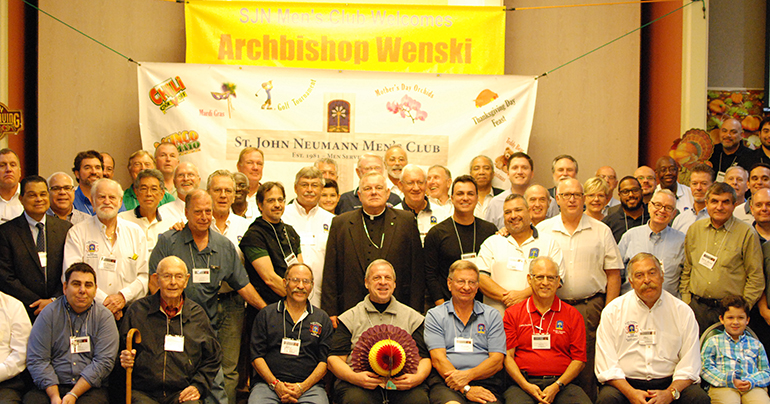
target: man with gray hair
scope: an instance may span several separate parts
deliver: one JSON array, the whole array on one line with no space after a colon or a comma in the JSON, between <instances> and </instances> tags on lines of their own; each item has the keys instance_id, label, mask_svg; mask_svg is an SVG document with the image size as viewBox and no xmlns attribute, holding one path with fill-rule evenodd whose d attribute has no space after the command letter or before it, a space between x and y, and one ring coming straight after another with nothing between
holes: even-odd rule
<instances>
[{"instance_id":1,"label":"man with gray hair","mask_svg":"<svg viewBox=\"0 0 770 404\"><path fill-rule=\"evenodd\" d=\"M770 165L767 163L756 163L751 169L748 178L747 186L752 196L745 202L737 205L733 213L734 216L751 226L755 219L751 210L753 195L761 190L770 188Z\"/></svg>"},{"instance_id":2,"label":"man with gray hair","mask_svg":"<svg viewBox=\"0 0 770 404\"><path fill-rule=\"evenodd\" d=\"M133 184L137 176L141 171L151 169L156 169L155 161L152 155L146 151L141 149L136 151L129 156L127 167L132 182L131 186L125 190L123 199L125 209L129 211L137 207L139 203ZM174 196L165 189L165 178L164 181L164 193L158 207L174 200Z\"/></svg>"},{"instance_id":3,"label":"man with gray hair","mask_svg":"<svg viewBox=\"0 0 770 404\"><path fill-rule=\"evenodd\" d=\"M685 238L683 233L668 226L673 219L676 208L676 197L670 190L661 189L655 191L648 205L648 210L650 218L647 224L635 227L627 231L622 237L618 245L624 264L628 265L629 261L640 252L650 253L661 259L664 279L663 288L676 297L680 297L679 284L684 257L683 249ZM627 279L622 276L621 294L630 290L631 286Z\"/></svg>"},{"instance_id":4,"label":"man with gray hair","mask_svg":"<svg viewBox=\"0 0 770 404\"><path fill-rule=\"evenodd\" d=\"M368 265L365 274L365 284L369 293L357 304L340 315L335 333L332 338L328 361L329 368L337 377L334 388L333 400L341 404L374 403L384 399L397 404L428 404L428 386L424 382L431 370L431 361L424 339L424 317L415 310L397 300L393 295L396 288L397 276L391 264L383 259L377 259ZM352 366L352 351L362 334L374 326L385 324L395 326L407 332L414 340L418 348L419 360L416 373L406 373L389 380L372 372L356 372ZM383 388L392 384L392 388Z\"/></svg>"},{"instance_id":5,"label":"man with gray hair","mask_svg":"<svg viewBox=\"0 0 770 404\"><path fill-rule=\"evenodd\" d=\"M725 183L717 182L710 187L706 196L709 219L696 221L687 232L684 249L685 259L680 282L680 291L684 302L689 303L699 324L701 334L710 326L719 321L721 299L728 295L742 296L751 307L757 302L765 288L765 281L763 267L763 256L756 232L748 225L733 216L735 197L735 190Z\"/></svg>"},{"instance_id":6,"label":"man with gray hair","mask_svg":"<svg viewBox=\"0 0 770 404\"><path fill-rule=\"evenodd\" d=\"M68 221L73 225L92 217L90 215L75 209L73 205L74 201L75 188L73 179L67 174L63 172L57 172L48 177L47 181L49 188L49 196L50 206L46 214Z\"/></svg>"},{"instance_id":7,"label":"man with gray hair","mask_svg":"<svg viewBox=\"0 0 770 404\"><path fill-rule=\"evenodd\" d=\"M437 206L447 208L450 215L451 215L453 205L449 193L452 182L452 176L450 171L447 167L440 165L432 165L427 172L427 185L426 192L430 202Z\"/></svg>"},{"instance_id":8,"label":"man with gray hair","mask_svg":"<svg viewBox=\"0 0 770 404\"><path fill-rule=\"evenodd\" d=\"M359 157L355 170L359 180L368 173L373 172L384 174L385 167L381 156L367 152ZM358 194L358 187L355 189L341 194L335 212L337 215L360 208L362 204ZM401 202L401 198L397 194L389 193L387 201L390 206L394 206Z\"/></svg>"},{"instance_id":9,"label":"man with gray hair","mask_svg":"<svg viewBox=\"0 0 770 404\"><path fill-rule=\"evenodd\" d=\"M726 169L724 182L726 183L735 189L737 198L736 201L736 205L742 205L746 200L745 195L748 189L748 183L749 175L747 169L737 165Z\"/></svg>"},{"instance_id":10,"label":"man with gray hair","mask_svg":"<svg viewBox=\"0 0 770 404\"><path fill-rule=\"evenodd\" d=\"M293 202L287 205L283 218L284 222L290 225L299 234L304 263L312 270L315 281L308 300L315 306L320 307L323 272L323 268L329 231L334 215L318 206L323 186L323 172L318 168L310 166L302 168L296 175L294 186L296 198Z\"/></svg>"},{"instance_id":11,"label":"man with gray hair","mask_svg":"<svg viewBox=\"0 0 770 404\"><path fill-rule=\"evenodd\" d=\"M403 168L409 163L407 154L404 148L398 144L394 144L387 149L385 153L384 162L387 172L386 181L387 179L388 186L392 194L395 194L402 198L403 196L400 184Z\"/></svg>"},{"instance_id":12,"label":"man with gray hair","mask_svg":"<svg viewBox=\"0 0 770 404\"><path fill-rule=\"evenodd\" d=\"M185 199L188 194L199 187L201 179L197 168L194 164L187 162L182 162L177 165L173 173L173 182L176 191L177 199L160 207L159 211L163 217L171 223L186 222L185 207Z\"/></svg>"},{"instance_id":13,"label":"man with gray hair","mask_svg":"<svg viewBox=\"0 0 770 404\"><path fill-rule=\"evenodd\" d=\"M629 262L629 279L634 290L612 301L602 313L597 335L595 372L599 382L603 383L596 404L612 404L656 402L664 403L701 404L710 403L710 399L699 385L701 366L698 327L691 309L684 303L663 290L663 270L658 259L650 253L638 253Z\"/></svg>"},{"instance_id":14,"label":"man with gray hair","mask_svg":"<svg viewBox=\"0 0 770 404\"><path fill-rule=\"evenodd\" d=\"M412 164L408 164L402 168L400 180L398 185L402 192L403 196L403 201L396 208L405 210L413 214L417 224L421 239L424 242L425 237L431 228L447 218L449 215L448 211L443 207L431 204L426 195L426 179L425 172L418 166Z\"/></svg>"},{"instance_id":15,"label":"man with gray hair","mask_svg":"<svg viewBox=\"0 0 770 404\"><path fill-rule=\"evenodd\" d=\"M505 369L516 384L509 387L505 393L506 403L526 403L543 402L561 404L591 404L590 400L583 390L571 383L583 368L586 362L585 341L586 336L583 318L577 310L556 297L556 291L560 286L559 264L550 257L545 255L536 258L528 264L527 282L531 291L531 296L505 312L503 320L506 333L507 356L504 361Z\"/></svg>"},{"instance_id":16,"label":"man with gray hair","mask_svg":"<svg viewBox=\"0 0 770 404\"><path fill-rule=\"evenodd\" d=\"M338 176L339 170L338 165L336 161L330 158L320 158L314 163L314 167L320 170L322 174L324 180L333 180L338 181Z\"/></svg>"},{"instance_id":17,"label":"man with gray hair","mask_svg":"<svg viewBox=\"0 0 770 404\"><path fill-rule=\"evenodd\" d=\"M168 220L164 221L162 215L158 212L158 208L163 196L166 192L162 173L158 170L154 169L147 169L138 173L131 188L135 190L139 205L130 211L121 212L118 216L123 219L136 224L144 231L149 255L157 242L158 235L168 230L174 223Z\"/></svg>"},{"instance_id":18,"label":"man with gray hair","mask_svg":"<svg viewBox=\"0 0 770 404\"><path fill-rule=\"evenodd\" d=\"M126 305L144 296L147 292L148 275L147 258L148 252L145 234L139 226L117 216L122 203L123 190L118 183L109 179L100 179L92 184L91 193L94 203L95 216L74 226L69 230L65 244L63 268L69 268L73 263L84 262L96 270L97 278L95 301L107 307L118 321L121 318Z\"/></svg>"}]
</instances>

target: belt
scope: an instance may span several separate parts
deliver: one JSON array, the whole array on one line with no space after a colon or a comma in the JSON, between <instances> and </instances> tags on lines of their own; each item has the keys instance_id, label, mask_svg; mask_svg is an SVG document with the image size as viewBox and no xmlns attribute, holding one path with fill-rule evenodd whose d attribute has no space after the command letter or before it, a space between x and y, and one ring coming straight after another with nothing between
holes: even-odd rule
<instances>
[{"instance_id":1,"label":"belt","mask_svg":"<svg viewBox=\"0 0 770 404\"><path fill-rule=\"evenodd\" d=\"M526 374L525 373L525 378L529 380L544 380L557 379L561 376L534 376Z\"/></svg>"},{"instance_id":2,"label":"belt","mask_svg":"<svg viewBox=\"0 0 770 404\"><path fill-rule=\"evenodd\" d=\"M701 297L696 295L692 295L692 298L705 305L714 308L720 308L721 306L721 299L714 299Z\"/></svg>"},{"instance_id":3,"label":"belt","mask_svg":"<svg viewBox=\"0 0 770 404\"><path fill-rule=\"evenodd\" d=\"M219 293L218 295L218 299L222 300L223 299L230 299L239 293L236 291L229 291L231 292Z\"/></svg>"},{"instance_id":4,"label":"belt","mask_svg":"<svg viewBox=\"0 0 770 404\"><path fill-rule=\"evenodd\" d=\"M572 300L566 299L562 299L562 301L570 305L570 306L574 306L580 304L585 304L589 302L591 300L597 297L601 297L603 298L607 295L604 293L598 293L586 298Z\"/></svg>"}]
</instances>

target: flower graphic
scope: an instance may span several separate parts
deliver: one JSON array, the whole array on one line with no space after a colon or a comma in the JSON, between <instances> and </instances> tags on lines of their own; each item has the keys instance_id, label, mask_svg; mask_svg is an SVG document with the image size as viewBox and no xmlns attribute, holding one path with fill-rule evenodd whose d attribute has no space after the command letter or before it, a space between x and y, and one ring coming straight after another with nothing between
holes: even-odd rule
<instances>
[{"instance_id":1,"label":"flower graphic","mask_svg":"<svg viewBox=\"0 0 770 404\"><path fill-rule=\"evenodd\" d=\"M222 100L226 99L228 103L228 117L231 118L231 112L232 106L230 97L236 97L236 91L235 93L236 85L233 83L223 83L221 87L222 92L211 92L212 97L217 100Z\"/></svg>"},{"instance_id":2,"label":"flower graphic","mask_svg":"<svg viewBox=\"0 0 770 404\"><path fill-rule=\"evenodd\" d=\"M399 102L387 102L386 106L387 110L395 114L399 114L403 118L409 117L414 124L416 120L425 121L428 115L426 111L421 110L421 103L405 94Z\"/></svg>"}]
</instances>

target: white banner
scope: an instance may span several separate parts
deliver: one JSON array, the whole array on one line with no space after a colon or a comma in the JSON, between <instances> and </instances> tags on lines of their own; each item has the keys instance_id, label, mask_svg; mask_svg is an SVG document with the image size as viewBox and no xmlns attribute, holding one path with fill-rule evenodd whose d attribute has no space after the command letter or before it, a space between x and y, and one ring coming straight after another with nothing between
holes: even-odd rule
<instances>
[{"instance_id":1,"label":"white banner","mask_svg":"<svg viewBox=\"0 0 770 404\"><path fill-rule=\"evenodd\" d=\"M447 75L323 70L188 64L142 63L138 70L138 86L142 147L150 152L162 140L170 140L180 148L181 160L197 164L204 182L210 172L222 168L234 171L240 150L248 146L259 147L266 155L263 180L281 181L292 196L294 176L299 169L322 157L334 158L340 165L340 192L353 189L357 180L354 171L355 161L361 154L369 152L383 155L388 146L399 143L407 150L409 162L426 168L436 164L446 165L454 176L468 173L470 160L481 153L490 156L496 163L496 182L500 185L507 181L506 173L498 168L506 163L506 156L516 151L526 151L534 114L537 82L533 77L511 76Z\"/></svg>"}]
</instances>

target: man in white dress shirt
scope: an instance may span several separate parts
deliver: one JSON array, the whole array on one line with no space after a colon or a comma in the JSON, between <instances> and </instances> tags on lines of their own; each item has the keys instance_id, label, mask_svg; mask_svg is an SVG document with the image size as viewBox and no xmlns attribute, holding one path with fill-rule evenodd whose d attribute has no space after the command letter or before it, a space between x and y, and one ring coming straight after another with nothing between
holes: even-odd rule
<instances>
[{"instance_id":1,"label":"man in white dress shirt","mask_svg":"<svg viewBox=\"0 0 770 404\"><path fill-rule=\"evenodd\" d=\"M122 204L122 189L118 183L109 179L100 179L93 184L91 191L96 215L90 219L73 226L68 233L64 251L64 269L69 268L73 263L85 262L95 269L97 276L97 288L95 301L106 306L117 320L121 319L126 305L146 295L148 287L148 258L145 234L139 226L118 217L118 211Z\"/></svg>"},{"instance_id":2,"label":"man in white dress shirt","mask_svg":"<svg viewBox=\"0 0 770 404\"><path fill-rule=\"evenodd\" d=\"M180 222L187 223L185 212L185 199L188 194L199 187L201 179L197 167L191 163L187 162L181 162L177 167L174 172L173 180L176 191L176 195L177 199L162 206L159 209L161 216L171 224Z\"/></svg>"},{"instance_id":3,"label":"man in white dress shirt","mask_svg":"<svg viewBox=\"0 0 770 404\"><path fill-rule=\"evenodd\" d=\"M163 179L163 175L158 169L147 169L138 173L134 182L133 186L139 205L135 208L129 211L121 212L118 217L138 225L143 231L147 241L148 257L158 240L158 235L168 230L175 223L170 220L163 220L163 216L159 212L159 205L165 193L165 188Z\"/></svg>"},{"instance_id":4,"label":"man in white dress shirt","mask_svg":"<svg viewBox=\"0 0 770 404\"><path fill-rule=\"evenodd\" d=\"M26 367L26 357L27 343L31 330L31 324L23 303L11 296L0 292L0 321L3 325L0 334L0 403L21 404L25 386L20 374Z\"/></svg>"},{"instance_id":5,"label":"man in white dress shirt","mask_svg":"<svg viewBox=\"0 0 770 404\"><path fill-rule=\"evenodd\" d=\"M642 403L646 402L702 404L710 403L710 398L699 385L701 366L699 346L698 324L692 311L685 303L663 290L663 271L656 256L646 253L639 253L629 262L629 278L634 290L621 296L604 309L597 334L596 363L595 369L598 381L604 384L600 391L596 404Z\"/></svg>"},{"instance_id":6,"label":"man in white dress shirt","mask_svg":"<svg viewBox=\"0 0 770 404\"><path fill-rule=\"evenodd\" d=\"M302 253L304 262L311 270L313 274L314 284L309 300L313 306L320 307L323 269L329 230L334 215L318 206L323 186L323 173L317 168L309 166L303 168L296 174L294 188L297 197L293 202L287 205L283 217L283 221L293 227L300 237Z\"/></svg>"},{"instance_id":7,"label":"man in white dress shirt","mask_svg":"<svg viewBox=\"0 0 770 404\"><path fill-rule=\"evenodd\" d=\"M0 149L0 223L12 220L17 217L23 212L23 208L19 199L20 193L19 186L19 182L21 178L20 167L20 162L17 154L9 148Z\"/></svg>"}]
</instances>

